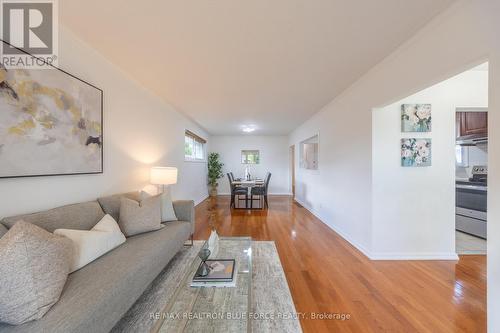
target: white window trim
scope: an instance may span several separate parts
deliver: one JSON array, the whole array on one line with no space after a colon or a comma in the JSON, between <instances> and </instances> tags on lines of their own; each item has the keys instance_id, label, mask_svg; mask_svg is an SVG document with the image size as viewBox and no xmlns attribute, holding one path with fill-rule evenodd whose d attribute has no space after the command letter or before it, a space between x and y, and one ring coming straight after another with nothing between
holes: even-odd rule
<instances>
[{"instance_id":1,"label":"white window trim","mask_svg":"<svg viewBox=\"0 0 500 333\"><path fill-rule=\"evenodd\" d=\"M460 146L459 148L461 151L462 162L460 164L457 160L456 162L456 166L465 168L469 167L469 151L468 147ZM457 146L456 148L458 148Z\"/></svg>"},{"instance_id":2,"label":"white window trim","mask_svg":"<svg viewBox=\"0 0 500 333\"><path fill-rule=\"evenodd\" d=\"M244 149L242 150L241 151L241 157L242 157L244 153L252 152L256 152L258 156L258 162L256 163L249 163L241 161L241 164L246 165L256 165L260 164L261 160L260 150L256 149ZM246 158L245 160L247 160Z\"/></svg>"},{"instance_id":3,"label":"white window trim","mask_svg":"<svg viewBox=\"0 0 500 333\"><path fill-rule=\"evenodd\" d=\"M203 150L203 158L201 159L184 155L184 161L186 162L199 163L206 163L207 161L207 141L194 133L188 130L185 130L184 145L186 141L186 137L191 137L194 141L195 142L200 142Z\"/></svg>"}]
</instances>

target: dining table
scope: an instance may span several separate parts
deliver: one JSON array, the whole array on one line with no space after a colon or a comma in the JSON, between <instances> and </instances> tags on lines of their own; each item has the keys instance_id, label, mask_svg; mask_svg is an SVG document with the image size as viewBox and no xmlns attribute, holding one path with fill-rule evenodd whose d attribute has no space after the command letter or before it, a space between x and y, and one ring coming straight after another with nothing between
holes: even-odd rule
<instances>
[{"instance_id":1,"label":"dining table","mask_svg":"<svg viewBox=\"0 0 500 333\"><path fill-rule=\"evenodd\" d=\"M248 195L248 196L252 201L251 189L254 187L258 187L266 185L264 180L259 178L255 178L255 179L248 180L242 179L235 179L232 183L232 185L236 186L247 187ZM248 209L248 202L246 202L245 207L242 209ZM236 207L240 209L242 208L238 207Z\"/></svg>"},{"instance_id":2,"label":"dining table","mask_svg":"<svg viewBox=\"0 0 500 333\"><path fill-rule=\"evenodd\" d=\"M264 180L259 178L255 178L257 179L248 180L244 180L236 179L233 181L233 185L241 186L245 186L250 188L252 187L259 186L263 186L264 184Z\"/></svg>"}]
</instances>

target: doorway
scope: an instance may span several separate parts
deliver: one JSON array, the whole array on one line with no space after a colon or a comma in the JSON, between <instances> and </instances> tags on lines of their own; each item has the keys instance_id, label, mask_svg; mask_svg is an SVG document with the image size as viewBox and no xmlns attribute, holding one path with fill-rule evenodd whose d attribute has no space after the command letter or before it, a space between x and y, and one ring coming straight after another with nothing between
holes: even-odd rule
<instances>
[{"instance_id":1,"label":"doorway","mask_svg":"<svg viewBox=\"0 0 500 333\"><path fill-rule=\"evenodd\" d=\"M451 260L457 260L457 254L483 254L475 245L486 244L486 191L487 157L487 118L485 114L488 107L488 72L486 64L465 71L386 106L374 110L373 115L372 141L373 207L374 238L372 246L374 252L401 253L402 249L411 257ZM387 242L387 230L391 230L392 242ZM464 129L462 133L456 131L460 126ZM462 162L462 167L454 167ZM469 154L469 159L464 158Z\"/></svg>"},{"instance_id":2,"label":"doorway","mask_svg":"<svg viewBox=\"0 0 500 333\"><path fill-rule=\"evenodd\" d=\"M487 190L488 160L488 107L457 107L456 112L456 226L456 252L460 255L485 255L487 250Z\"/></svg>"},{"instance_id":3,"label":"doorway","mask_svg":"<svg viewBox=\"0 0 500 333\"><path fill-rule=\"evenodd\" d=\"M292 198L295 199L295 145L291 145L289 149L290 177L291 177L290 181L291 187Z\"/></svg>"}]
</instances>

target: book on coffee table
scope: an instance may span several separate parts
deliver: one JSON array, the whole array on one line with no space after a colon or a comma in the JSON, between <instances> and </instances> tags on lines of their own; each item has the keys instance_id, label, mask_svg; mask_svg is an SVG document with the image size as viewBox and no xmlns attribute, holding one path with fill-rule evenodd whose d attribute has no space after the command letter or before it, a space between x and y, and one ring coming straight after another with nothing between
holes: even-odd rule
<instances>
[{"instance_id":1,"label":"book on coffee table","mask_svg":"<svg viewBox=\"0 0 500 333\"><path fill-rule=\"evenodd\" d=\"M209 273L205 276L201 276L197 274L198 270L196 272L192 280L191 285L193 287L234 287L236 282L236 263L235 259L210 259L205 262L209 268ZM199 267L202 265L201 262Z\"/></svg>"}]
</instances>

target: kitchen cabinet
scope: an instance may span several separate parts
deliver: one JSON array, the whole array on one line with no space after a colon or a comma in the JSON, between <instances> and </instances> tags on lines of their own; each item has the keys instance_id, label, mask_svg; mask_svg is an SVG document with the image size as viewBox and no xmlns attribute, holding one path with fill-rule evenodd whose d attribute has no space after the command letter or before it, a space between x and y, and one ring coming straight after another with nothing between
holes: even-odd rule
<instances>
[{"instance_id":1,"label":"kitchen cabinet","mask_svg":"<svg viewBox=\"0 0 500 333\"><path fill-rule=\"evenodd\" d=\"M456 117L456 121L457 137L486 137L488 132L488 112L457 112Z\"/></svg>"}]
</instances>

